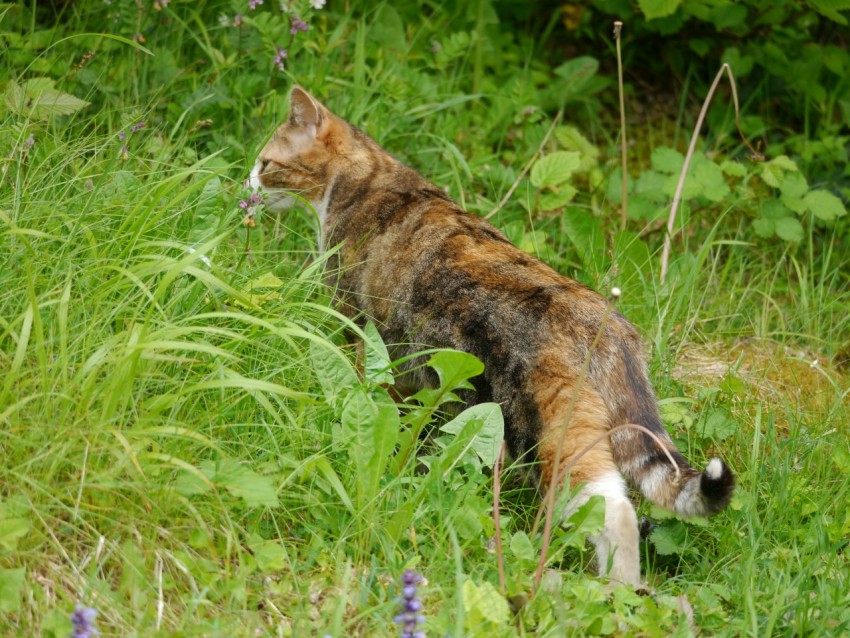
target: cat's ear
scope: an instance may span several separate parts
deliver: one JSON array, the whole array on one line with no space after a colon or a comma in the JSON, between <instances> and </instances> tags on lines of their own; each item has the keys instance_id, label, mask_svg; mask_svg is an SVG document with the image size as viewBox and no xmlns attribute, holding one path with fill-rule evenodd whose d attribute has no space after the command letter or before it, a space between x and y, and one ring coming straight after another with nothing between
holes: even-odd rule
<instances>
[{"instance_id":1,"label":"cat's ear","mask_svg":"<svg viewBox=\"0 0 850 638\"><path fill-rule=\"evenodd\" d=\"M321 127L323 119L323 108L318 101L313 98L309 93L299 86L296 85L292 90L290 96L290 108L289 123L305 130L314 136Z\"/></svg>"}]
</instances>

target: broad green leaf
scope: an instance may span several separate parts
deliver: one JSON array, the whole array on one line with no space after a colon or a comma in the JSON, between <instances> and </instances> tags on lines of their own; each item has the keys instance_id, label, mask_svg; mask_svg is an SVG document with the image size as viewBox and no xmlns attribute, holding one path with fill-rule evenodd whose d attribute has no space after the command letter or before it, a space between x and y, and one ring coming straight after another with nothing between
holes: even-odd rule
<instances>
[{"instance_id":1,"label":"broad green leaf","mask_svg":"<svg viewBox=\"0 0 850 638\"><path fill-rule=\"evenodd\" d=\"M261 571L278 571L286 569L289 564L289 557L283 544L278 541L264 539L256 534L251 534L248 540L248 544Z\"/></svg>"},{"instance_id":2,"label":"broad green leaf","mask_svg":"<svg viewBox=\"0 0 850 638\"><path fill-rule=\"evenodd\" d=\"M704 197L713 202L720 202L727 198L731 192L723 176L721 168L716 164L709 160L705 159L696 163L690 178L700 185Z\"/></svg>"},{"instance_id":3,"label":"broad green leaf","mask_svg":"<svg viewBox=\"0 0 850 638\"><path fill-rule=\"evenodd\" d=\"M571 201L579 191L576 188L568 184L563 184L558 187L558 192L545 192L541 194L538 203L538 210L546 212L553 211L563 207Z\"/></svg>"},{"instance_id":4,"label":"broad green leaf","mask_svg":"<svg viewBox=\"0 0 850 638\"><path fill-rule=\"evenodd\" d=\"M599 67L599 61L592 57L584 56L571 59L555 69L554 73L564 80L562 84L562 90L559 92L564 99L571 98L582 94L582 92L597 72Z\"/></svg>"},{"instance_id":5,"label":"broad green leaf","mask_svg":"<svg viewBox=\"0 0 850 638\"><path fill-rule=\"evenodd\" d=\"M224 457L216 461L203 461L200 465L201 469L210 481L218 487L223 487L233 495L242 499L250 507L277 507L279 504L274 483L267 477L260 474L235 460Z\"/></svg>"},{"instance_id":6,"label":"broad green leaf","mask_svg":"<svg viewBox=\"0 0 850 638\"><path fill-rule=\"evenodd\" d=\"M824 190L813 190L805 195L804 200L807 209L816 217L825 221L831 221L839 217L847 215L845 207L841 200L833 194Z\"/></svg>"},{"instance_id":7,"label":"broad green leaf","mask_svg":"<svg viewBox=\"0 0 850 638\"><path fill-rule=\"evenodd\" d=\"M783 154L762 164L760 175L763 181L768 185L775 188L780 188L784 180L786 172L798 172L799 170L795 162Z\"/></svg>"},{"instance_id":8,"label":"broad green leaf","mask_svg":"<svg viewBox=\"0 0 850 638\"><path fill-rule=\"evenodd\" d=\"M484 370L484 364L473 355L464 352L447 350L441 350L430 357L428 364L437 372L440 383L439 393L446 398L442 400L458 400L454 392L460 389L475 389L469 379L480 375Z\"/></svg>"},{"instance_id":9,"label":"broad green leaf","mask_svg":"<svg viewBox=\"0 0 850 638\"><path fill-rule=\"evenodd\" d=\"M718 440L722 440L734 434L738 428L738 424L725 409L716 409L707 416L700 428L700 435L705 438L712 438ZM793 218L788 218L794 221L797 221Z\"/></svg>"},{"instance_id":10,"label":"broad green leaf","mask_svg":"<svg viewBox=\"0 0 850 638\"><path fill-rule=\"evenodd\" d=\"M380 388L368 393L360 387L350 392L346 398L341 417L342 432L348 448L348 453L355 468L356 500L358 507L363 508L377 495L389 458L393 452L398 435L400 423L399 411L385 390Z\"/></svg>"},{"instance_id":11,"label":"broad green leaf","mask_svg":"<svg viewBox=\"0 0 850 638\"><path fill-rule=\"evenodd\" d=\"M670 147L660 146L653 150L651 157L652 168L661 173L678 175L681 171L684 161L684 156L676 150Z\"/></svg>"},{"instance_id":12,"label":"broad green leaf","mask_svg":"<svg viewBox=\"0 0 850 638\"><path fill-rule=\"evenodd\" d=\"M321 345L311 340L310 345L310 361L319 381L326 399L336 412L341 411L343 398L349 389L359 386L359 380L355 371L342 352L329 343Z\"/></svg>"},{"instance_id":13,"label":"broad green leaf","mask_svg":"<svg viewBox=\"0 0 850 638\"><path fill-rule=\"evenodd\" d=\"M0 612L9 613L16 612L20 609L21 597L26 572L24 568L18 568L16 569L0 569Z\"/></svg>"},{"instance_id":14,"label":"broad green leaf","mask_svg":"<svg viewBox=\"0 0 850 638\"><path fill-rule=\"evenodd\" d=\"M453 519L454 528L461 539L467 540L480 537L483 531L483 527L479 518L478 512L468 505L464 504L455 511Z\"/></svg>"},{"instance_id":15,"label":"broad green leaf","mask_svg":"<svg viewBox=\"0 0 850 638\"><path fill-rule=\"evenodd\" d=\"M0 520L0 550L5 551L12 551L16 549L18 541L26 535L30 528L30 524L28 520L24 518L5 518Z\"/></svg>"},{"instance_id":16,"label":"broad green leaf","mask_svg":"<svg viewBox=\"0 0 850 638\"><path fill-rule=\"evenodd\" d=\"M753 229L758 236L767 239L774 236L775 232L775 220L762 217L754 220L753 223Z\"/></svg>"},{"instance_id":17,"label":"broad green leaf","mask_svg":"<svg viewBox=\"0 0 850 638\"><path fill-rule=\"evenodd\" d=\"M533 166L530 175L531 183L537 188L549 186L558 186L565 183L579 166L580 160L580 154L576 151L558 151L540 158Z\"/></svg>"},{"instance_id":18,"label":"broad green leaf","mask_svg":"<svg viewBox=\"0 0 850 638\"><path fill-rule=\"evenodd\" d=\"M740 50L736 47L726 48L721 58L721 62L729 64L734 76L737 78L743 77L750 73L756 60L751 56L747 55L741 55Z\"/></svg>"},{"instance_id":19,"label":"broad green leaf","mask_svg":"<svg viewBox=\"0 0 850 638\"><path fill-rule=\"evenodd\" d=\"M470 578L463 583L462 594L467 627L473 629L479 629L481 624L490 623L497 625L506 625L510 620L510 609L506 600L491 584L486 581L477 586Z\"/></svg>"},{"instance_id":20,"label":"broad green leaf","mask_svg":"<svg viewBox=\"0 0 850 638\"><path fill-rule=\"evenodd\" d=\"M374 383L379 384L387 384L392 385L394 382L391 367L391 363L388 351L375 325L370 320L366 325L364 331L366 338L364 342L365 366L365 377Z\"/></svg>"},{"instance_id":21,"label":"broad green leaf","mask_svg":"<svg viewBox=\"0 0 850 638\"><path fill-rule=\"evenodd\" d=\"M597 534L603 529L605 520L605 501L603 496L595 495L589 498L587 502L580 506L569 518L565 523L576 538L581 534L580 546L584 543L583 536Z\"/></svg>"},{"instance_id":22,"label":"broad green leaf","mask_svg":"<svg viewBox=\"0 0 850 638\"><path fill-rule=\"evenodd\" d=\"M782 239L789 242L798 243L804 239L804 230L799 220L793 217L787 217L775 220L774 225L776 234Z\"/></svg>"},{"instance_id":23,"label":"broad green leaf","mask_svg":"<svg viewBox=\"0 0 850 638\"><path fill-rule=\"evenodd\" d=\"M728 160L724 160L720 166L722 171L728 176L742 178L746 176L747 170L745 166L739 162Z\"/></svg>"},{"instance_id":24,"label":"broad green leaf","mask_svg":"<svg viewBox=\"0 0 850 638\"><path fill-rule=\"evenodd\" d=\"M500 454L500 449L504 434L504 421L501 407L496 403L482 403L469 407L452 420L441 427L440 430L447 433L457 435L462 431L468 422L477 419L482 421L483 425L471 442L471 448L487 467L493 467Z\"/></svg>"},{"instance_id":25,"label":"broad green leaf","mask_svg":"<svg viewBox=\"0 0 850 638\"><path fill-rule=\"evenodd\" d=\"M668 520L655 528L650 535L650 539L655 547L658 554L665 555L680 554L685 550L687 538L687 530L685 526L681 521L675 520Z\"/></svg>"},{"instance_id":26,"label":"broad green leaf","mask_svg":"<svg viewBox=\"0 0 850 638\"><path fill-rule=\"evenodd\" d=\"M647 20L651 20L668 16L673 14L682 2L682 0L638 0L638 4L642 13L644 14Z\"/></svg>"},{"instance_id":27,"label":"broad green leaf","mask_svg":"<svg viewBox=\"0 0 850 638\"><path fill-rule=\"evenodd\" d=\"M510 549L513 555L518 559L522 561L531 562L536 559L536 552L530 539L526 533L522 531L518 531L512 535L510 543Z\"/></svg>"}]
</instances>

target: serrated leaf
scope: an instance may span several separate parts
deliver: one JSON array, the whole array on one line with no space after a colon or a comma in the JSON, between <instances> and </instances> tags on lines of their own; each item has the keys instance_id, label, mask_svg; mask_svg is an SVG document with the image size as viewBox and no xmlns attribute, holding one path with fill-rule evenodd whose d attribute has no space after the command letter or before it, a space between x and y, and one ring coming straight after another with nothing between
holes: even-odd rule
<instances>
[{"instance_id":1,"label":"serrated leaf","mask_svg":"<svg viewBox=\"0 0 850 638\"><path fill-rule=\"evenodd\" d=\"M673 148L661 146L653 150L651 157L652 168L661 173L678 175L681 171L684 161L684 156Z\"/></svg>"},{"instance_id":2,"label":"serrated leaf","mask_svg":"<svg viewBox=\"0 0 850 638\"><path fill-rule=\"evenodd\" d=\"M700 431L701 436L705 438L712 438L718 440L722 440L734 434L738 427L736 421L732 418L728 412L722 409L716 409L703 421Z\"/></svg>"},{"instance_id":3,"label":"serrated leaf","mask_svg":"<svg viewBox=\"0 0 850 638\"><path fill-rule=\"evenodd\" d=\"M681 554L686 549L687 534L687 530L685 526L681 521L675 520L666 521L654 529L650 535L650 539L655 547L657 553L663 555Z\"/></svg>"},{"instance_id":4,"label":"serrated leaf","mask_svg":"<svg viewBox=\"0 0 850 638\"><path fill-rule=\"evenodd\" d=\"M798 172L799 170L795 162L783 154L762 164L760 175L763 181L768 185L775 188L780 188L785 178L785 173L790 172Z\"/></svg>"},{"instance_id":5,"label":"serrated leaf","mask_svg":"<svg viewBox=\"0 0 850 638\"><path fill-rule=\"evenodd\" d=\"M7 613L17 612L20 608L21 596L26 573L24 568L18 568L16 569L0 569L0 612Z\"/></svg>"},{"instance_id":6,"label":"serrated leaf","mask_svg":"<svg viewBox=\"0 0 850 638\"><path fill-rule=\"evenodd\" d=\"M642 13L644 14L647 20L651 20L668 16L673 14L682 2L682 0L638 0L638 4Z\"/></svg>"},{"instance_id":7,"label":"serrated leaf","mask_svg":"<svg viewBox=\"0 0 850 638\"><path fill-rule=\"evenodd\" d=\"M720 167L716 164L708 160L704 160L696 163L690 178L701 186L702 194L704 197L713 202L719 202L725 199L731 192L724 178Z\"/></svg>"},{"instance_id":8,"label":"serrated leaf","mask_svg":"<svg viewBox=\"0 0 850 638\"><path fill-rule=\"evenodd\" d=\"M541 158L533 165L530 176L531 183L537 188L542 188L548 186L558 186L565 183L579 166L580 160L580 154L576 151L557 151Z\"/></svg>"},{"instance_id":9,"label":"serrated leaf","mask_svg":"<svg viewBox=\"0 0 850 638\"><path fill-rule=\"evenodd\" d=\"M481 428L469 444L471 448L487 467L493 467L500 453L500 449L504 434L504 420L501 408L498 403L481 403L466 409L448 423L440 427L440 431L457 435L462 431L468 422L476 419L481 420L483 424Z\"/></svg>"},{"instance_id":10,"label":"serrated leaf","mask_svg":"<svg viewBox=\"0 0 850 638\"><path fill-rule=\"evenodd\" d=\"M839 217L844 217L847 213L845 207L841 200L833 194L824 190L813 190L805 195L804 200L807 209L811 211L814 216L825 221L831 221Z\"/></svg>"},{"instance_id":11,"label":"serrated leaf","mask_svg":"<svg viewBox=\"0 0 850 638\"><path fill-rule=\"evenodd\" d=\"M727 175L740 178L745 177L747 173L747 169L742 163L730 160L724 160L720 166L721 170Z\"/></svg>"},{"instance_id":12,"label":"serrated leaf","mask_svg":"<svg viewBox=\"0 0 850 638\"><path fill-rule=\"evenodd\" d=\"M74 113L91 104L70 94L54 91L46 91L37 97L33 98L31 103L28 107L33 117L44 120L56 115L69 115Z\"/></svg>"},{"instance_id":13,"label":"serrated leaf","mask_svg":"<svg viewBox=\"0 0 850 638\"><path fill-rule=\"evenodd\" d=\"M558 193L545 192L541 194L538 204L538 209L545 212L552 211L563 207L571 201L579 191L569 184L563 184L558 187Z\"/></svg>"},{"instance_id":14,"label":"serrated leaf","mask_svg":"<svg viewBox=\"0 0 850 638\"><path fill-rule=\"evenodd\" d=\"M766 239L774 236L775 232L775 220L765 218L761 218L758 218L753 221L753 228L758 236Z\"/></svg>"},{"instance_id":15,"label":"serrated leaf","mask_svg":"<svg viewBox=\"0 0 850 638\"><path fill-rule=\"evenodd\" d=\"M798 243L804 239L804 230L800 222L796 218L790 217L780 219L774 221L774 227L776 234L782 239L789 242Z\"/></svg>"}]
</instances>

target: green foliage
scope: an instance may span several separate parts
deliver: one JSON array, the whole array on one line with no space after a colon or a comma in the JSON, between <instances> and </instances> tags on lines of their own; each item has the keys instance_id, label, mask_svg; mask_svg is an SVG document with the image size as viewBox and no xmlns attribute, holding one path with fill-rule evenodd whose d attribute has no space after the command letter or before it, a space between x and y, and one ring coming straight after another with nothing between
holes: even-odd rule
<instances>
[{"instance_id":1,"label":"green foliage","mask_svg":"<svg viewBox=\"0 0 850 638\"><path fill-rule=\"evenodd\" d=\"M633 3L593 2L569 23L571 7L495 2L381 5L265 2L252 11L246 1L6 3L0 10L0 442L0 634L67 637L75 603L98 607L101 631L116 635L395 635L396 577L409 566L424 574L423 601L428 635L679 635L689 631L680 597L691 605L696 629L706 635L837 635L850 629L846 554L849 451L844 438L846 379L826 361L846 350L850 304L847 291L847 52L831 21L845 18L841 3L775 4L638 3L652 20L635 17ZM506 566L506 593L496 590L492 474L506 424L495 403L465 409L462 399L484 367L468 354L438 351L400 362L372 324L355 324L333 308L310 214L257 215L255 227L242 226L241 183L257 149L285 114L287 90L297 80L476 213L489 214L512 186L516 190L493 219L520 246L589 285L624 290L617 307L652 341L652 370L667 425L684 454L697 464L718 453L736 470L739 486L729 510L711 521L677 521L640 505L655 521L642 561L653 596L607 590L592 575L586 541L604 522L604 503L594 498L555 529L541 590L528 599L543 540L531 523L540 501L514 466L502 471L501 530ZM743 155L726 104L715 104L687 178L668 284L656 285L658 252L695 108L683 98L674 126L656 102L638 116L634 107L668 77L681 78L690 97L701 97L720 60L729 61L739 80L745 133L763 142L764 162ZM627 228L619 229L620 189L611 61L606 42L612 11L622 18L630 91L630 129ZM690 348L708 342L739 362L719 374L682 381ZM402 401L395 392L413 368L427 368L437 383ZM777 362L749 360L756 344L793 353ZM364 347L356 357L342 335L354 334ZM558 108L565 119L542 144ZM802 357L810 377L788 373ZM297 16L311 28L291 33Z\"/></svg>"}]
</instances>

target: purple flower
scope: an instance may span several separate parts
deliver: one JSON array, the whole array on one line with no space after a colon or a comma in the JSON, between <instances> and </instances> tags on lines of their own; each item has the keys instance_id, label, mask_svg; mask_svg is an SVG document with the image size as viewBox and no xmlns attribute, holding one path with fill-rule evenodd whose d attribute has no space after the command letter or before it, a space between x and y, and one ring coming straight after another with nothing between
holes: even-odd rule
<instances>
[{"instance_id":1,"label":"purple flower","mask_svg":"<svg viewBox=\"0 0 850 638\"><path fill-rule=\"evenodd\" d=\"M121 130L118 135L119 141L124 141L126 135L124 130Z\"/></svg>"},{"instance_id":2,"label":"purple flower","mask_svg":"<svg viewBox=\"0 0 850 638\"><path fill-rule=\"evenodd\" d=\"M418 613L423 607L417 596L417 585L423 581L422 577L413 570L407 569L402 577L402 584L401 613L395 617L394 622L401 626L400 638L425 638L425 632L417 631L417 627L425 622L425 617Z\"/></svg>"},{"instance_id":3,"label":"purple flower","mask_svg":"<svg viewBox=\"0 0 850 638\"><path fill-rule=\"evenodd\" d=\"M255 10L258 6L263 4L265 0L249 0L248 4L250 10Z\"/></svg>"},{"instance_id":4,"label":"purple flower","mask_svg":"<svg viewBox=\"0 0 850 638\"><path fill-rule=\"evenodd\" d=\"M139 122L135 124L130 128L131 132L135 133L136 132L145 126L145 122L143 121L139 121Z\"/></svg>"},{"instance_id":5,"label":"purple flower","mask_svg":"<svg viewBox=\"0 0 850 638\"><path fill-rule=\"evenodd\" d=\"M298 17L295 17L292 19L290 33L294 35L301 31L305 32L309 30L309 25L304 21Z\"/></svg>"},{"instance_id":6,"label":"purple flower","mask_svg":"<svg viewBox=\"0 0 850 638\"><path fill-rule=\"evenodd\" d=\"M256 209L260 206L266 204L260 192L254 192L249 196L247 200L243 199L239 199L239 208L246 212L242 221L243 225L253 228L255 225L255 219Z\"/></svg>"},{"instance_id":7,"label":"purple flower","mask_svg":"<svg viewBox=\"0 0 850 638\"><path fill-rule=\"evenodd\" d=\"M92 638L100 633L94 625L94 621L98 613L97 609L84 607L80 605L76 605L75 610L71 616L71 620L73 627L73 632L70 638Z\"/></svg>"},{"instance_id":8,"label":"purple flower","mask_svg":"<svg viewBox=\"0 0 850 638\"><path fill-rule=\"evenodd\" d=\"M288 54L287 50L279 46L276 46L276 54L274 57L274 63L280 71L284 71L284 65L283 60L287 58Z\"/></svg>"},{"instance_id":9,"label":"purple flower","mask_svg":"<svg viewBox=\"0 0 850 638\"><path fill-rule=\"evenodd\" d=\"M30 134L24 142L23 145L26 150L27 150L31 149L34 145L35 143L35 139L34 134Z\"/></svg>"}]
</instances>

